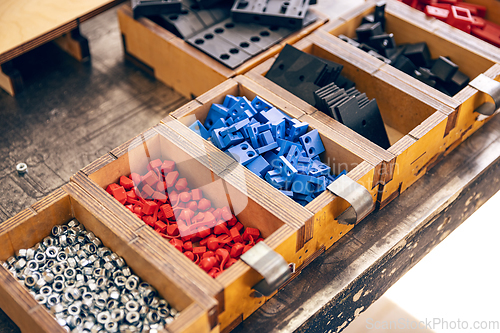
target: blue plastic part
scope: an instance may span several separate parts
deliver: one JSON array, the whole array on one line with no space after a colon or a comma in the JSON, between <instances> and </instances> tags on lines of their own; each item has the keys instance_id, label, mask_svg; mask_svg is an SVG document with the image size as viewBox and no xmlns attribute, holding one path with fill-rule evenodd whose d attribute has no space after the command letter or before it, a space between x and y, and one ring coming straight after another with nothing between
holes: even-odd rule
<instances>
[{"instance_id":1,"label":"blue plastic part","mask_svg":"<svg viewBox=\"0 0 500 333\"><path fill-rule=\"evenodd\" d=\"M278 156L282 156L288 153L290 147L295 146L301 150L303 149L301 145L297 143L292 142L284 139L278 139L277 141L278 145L280 148L278 155Z\"/></svg>"},{"instance_id":2,"label":"blue plastic part","mask_svg":"<svg viewBox=\"0 0 500 333\"><path fill-rule=\"evenodd\" d=\"M210 136L209 132L207 130L199 120L198 120L192 124L189 128L199 135L205 139L208 139Z\"/></svg>"},{"instance_id":3,"label":"blue plastic part","mask_svg":"<svg viewBox=\"0 0 500 333\"><path fill-rule=\"evenodd\" d=\"M284 139L285 137L285 121L284 119L279 122L271 124L271 131L273 135L273 136L276 140L279 139Z\"/></svg>"},{"instance_id":4,"label":"blue plastic part","mask_svg":"<svg viewBox=\"0 0 500 333\"><path fill-rule=\"evenodd\" d=\"M286 114L274 107L266 111L261 112L260 114L264 116L267 120L269 122L274 123L278 123L282 121L284 119L289 119L289 118Z\"/></svg>"},{"instance_id":5,"label":"blue plastic part","mask_svg":"<svg viewBox=\"0 0 500 333\"><path fill-rule=\"evenodd\" d=\"M264 177L266 181L274 187L281 190L282 188L283 190L286 181L284 180L286 179L276 174L275 170L271 170L266 173L265 177Z\"/></svg>"},{"instance_id":6,"label":"blue plastic part","mask_svg":"<svg viewBox=\"0 0 500 333\"><path fill-rule=\"evenodd\" d=\"M224 151L227 146L226 144L225 146L222 136L220 135L220 131L223 129L216 129L212 131L211 136L211 140L214 145L218 148Z\"/></svg>"},{"instance_id":7,"label":"blue plastic part","mask_svg":"<svg viewBox=\"0 0 500 333\"><path fill-rule=\"evenodd\" d=\"M293 141L297 141L299 137L305 134L306 134L309 124L304 122L299 124L294 124L290 129L290 133L288 137L288 140Z\"/></svg>"},{"instance_id":8,"label":"blue plastic part","mask_svg":"<svg viewBox=\"0 0 500 333\"><path fill-rule=\"evenodd\" d=\"M268 130L259 134L259 143L263 146L265 146L275 142L275 140L270 130Z\"/></svg>"},{"instance_id":9,"label":"blue plastic part","mask_svg":"<svg viewBox=\"0 0 500 333\"><path fill-rule=\"evenodd\" d=\"M224 130L223 132L222 130L221 135L227 135L227 133L235 133L233 132L239 131L249 123L249 121L248 119L244 119L235 123L227 128L227 132L226 134Z\"/></svg>"},{"instance_id":10,"label":"blue plastic part","mask_svg":"<svg viewBox=\"0 0 500 333\"><path fill-rule=\"evenodd\" d=\"M239 132L234 132L234 135L233 133L229 133L225 136L223 136L223 141L225 146L227 147L236 145L244 141L244 139L243 135ZM221 130L221 134L222 136L222 132Z\"/></svg>"},{"instance_id":11,"label":"blue plastic part","mask_svg":"<svg viewBox=\"0 0 500 333\"><path fill-rule=\"evenodd\" d=\"M212 131L216 129L223 129L227 127L228 126L227 121L222 118L219 118L213 125L210 129Z\"/></svg>"},{"instance_id":12,"label":"blue plastic part","mask_svg":"<svg viewBox=\"0 0 500 333\"><path fill-rule=\"evenodd\" d=\"M347 171L345 170L344 170L338 174L335 178L335 180L341 176L342 175L347 175Z\"/></svg>"},{"instance_id":13,"label":"blue plastic part","mask_svg":"<svg viewBox=\"0 0 500 333\"><path fill-rule=\"evenodd\" d=\"M225 100L224 98L223 106L224 106L229 109L230 108L239 101L239 99L241 98L230 95L226 95Z\"/></svg>"},{"instance_id":14,"label":"blue plastic part","mask_svg":"<svg viewBox=\"0 0 500 333\"><path fill-rule=\"evenodd\" d=\"M217 122L219 118L223 118L224 119L228 118L228 109L222 105L218 104L212 104L205 120L204 125L207 130L211 130L213 125Z\"/></svg>"},{"instance_id":15,"label":"blue plastic part","mask_svg":"<svg viewBox=\"0 0 500 333\"><path fill-rule=\"evenodd\" d=\"M259 112L264 110L268 110L272 108L273 106L269 103L258 96L257 96L252 100L251 105L253 106L255 110Z\"/></svg>"},{"instance_id":16,"label":"blue plastic part","mask_svg":"<svg viewBox=\"0 0 500 333\"><path fill-rule=\"evenodd\" d=\"M293 180L293 182L291 186L291 190L295 193L306 195L306 196L311 194L315 191L316 187L315 180L317 178L310 176L306 175L296 174Z\"/></svg>"},{"instance_id":17,"label":"blue plastic part","mask_svg":"<svg viewBox=\"0 0 500 333\"><path fill-rule=\"evenodd\" d=\"M265 153L264 152L263 156L266 161L270 164L273 169L278 167L278 163L277 162L279 159L278 155L271 151L269 151Z\"/></svg>"},{"instance_id":18,"label":"blue plastic part","mask_svg":"<svg viewBox=\"0 0 500 333\"><path fill-rule=\"evenodd\" d=\"M303 156L303 154L304 154L308 155L307 154L304 150L302 150L302 154L299 156L298 161L300 163L306 163L308 164L312 162L312 159L306 156Z\"/></svg>"},{"instance_id":19,"label":"blue plastic part","mask_svg":"<svg viewBox=\"0 0 500 333\"><path fill-rule=\"evenodd\" d=\"M300 163L300 162L295 166L299 174L302 174L307 175L309 172L310 164L308 163Z\"/></svg>"},{"instance_id":20,"label":"blue plastic part","mask_svg":"<svg viewBox=\"0 0 500 333\"><path fill-rule=\"evenodd\" d=\"M308 157L314 157L325 151L325 149L322 142L318 132L317 129L315 129L301 136L299 139L303 146L305 151L307 152Z\"/></svg>"},{"instance_id":21,"label":"blue plastic part","mask_svg":"<svg viewBox=\"0 0 500 333\"><path fill-rule=\"evenodd\" d=\"M309 175L317 177L324 176L330 174L331 168L327 165L319 161L313 160L313 162L311 166L309 171Z\"/></svg>"},{"instance_id":22,"label":"blue plastic part","mask_svg":"<svg viewBox=\"0 0 500 333\"><path fill-rule=\"evenodd\" d=\"M227 95L222 105L214 104L209 111L214 121L210 132L210 140L219 148L224 151L257 175L265 179L273 186L300 204L305 205L323 192L326 187L337 178L330 174L331 170L327 165L322 163L318 155L325 150L317 129L307 133L309 124L290 117L259 97L257 97L250 103L247 98ZM191 126L196 131L196 123Z\"/></svg>"},{"instance_id":23,"label":"blue plastic part","mask_svg":"<svg viewBox=\"0 0 500 333\"><path fill-rule=\"evenodd\" d=\"M266 173L273 168L271 166L262 156L258 156L258 157L249 163L247 164L247 168L253 172L260 177L263 178Z\"/></svg>"},{"instance_id":24,"label":"blue plastic part","mask_svg":"<svg viewBox=\"0 0 500 333\"><path fill-rule=\"evenodd\" d=\"M227 152L237 161L243 165L246 165L257 158L259 156L255 150L253 149L249 143L245 141L235 146L228 149ZM242 136L240 133L239 134Z\"/></svg>"},{"instance_id":25,"label":"blue plastic part","mask_svg":"<svg viewBox=\"0 0 500 333\"><path fill-rule=\"evenodd\" d=\"M272 143L268 145L257 148L256 149L257 153L259 154L263 154L274 149L278 147L278 144L275 142Z\"/></svg>"},{"instance_id":26,"label":"blue plastic part","mask_svg":"<svg viewBox=\"0 0 500 333\"><path fill-rule=\"evenodd\" d=\"M286 154L285 156L288 161L293 165L296 166L297 164L302 150L298 147L296 146L291 146L289 150Z\"/></svg>"},{"instance_id":27,"label":"blue plastic part","mask_svg":"<svg viewBox=\"0 0 500 333\"><path fill-rule=\"evenodd\" d=\"M287 182L291 182L296 174L297 174L297 170L284 156L280 156L279 159L278 163L280 172L280 175L285 178Z\"/></svg>"},{"instance_id":28,"label":"blue plastic part","mask_svg":"<svg viewBox=\"0 0 500 333\"><path fill-rule=\"evenodd\" d=\"M262 124L264 125L259 125L257 128L257 130L259 134L264 132L266 131L270 131L271 129L271 124Z\"/></svg>"},{"instance_id":29,"label":"blue plastic part","mask_svg":"<svg viewBox=\"0 0 500 333\"><path fill-rule=\"evenodd\" d=\"M255 149L260 147L260 144L258 140L257 133L256 135L257 129L255 128L259 125L254 124L252 125L248 124L247 126L242 129L242 131L245 131L246 135L250 140L250 142L253 148Z\"/></svg>"},{"instance_id":30,"label":"blue plastic part","mask_svg":"<svg viewBox=\"0 0 500 333\"><path fill-rule=\"evenodd\" d=\"M231 106L228 110L228 115L235 120L240 120L246 118L248 118L247 114L245 114L245 110L252 110L252 114L256 113L256 112L251 105L251 104L246 97L241 97L238 102Z\"/></svg>"}]
</instances>

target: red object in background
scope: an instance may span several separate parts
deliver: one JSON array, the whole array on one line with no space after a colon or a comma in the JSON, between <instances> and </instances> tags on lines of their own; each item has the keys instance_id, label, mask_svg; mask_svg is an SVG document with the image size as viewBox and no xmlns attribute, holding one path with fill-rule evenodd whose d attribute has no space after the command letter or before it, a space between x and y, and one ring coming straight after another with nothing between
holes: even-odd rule
<instances>
[{"instance_id":1,"label":"red object in background","mask_svg":"<svg viewBox=\"0 0 500 333\"><path fill-rule=\"evenodd\" d=\"M424 12L429 16L436 18L489 43L500 48L500 26L484 19L486 15L487 7L480 5L454 0L399 0L399 1Z\"/></svg>"},{"instance_id":2,"label":"red object in background","mask_svg":"<svg viewBox=\"0 0 500 333\"><path fill-rule=\"evenodd\" d=\"M471 13L469 9L453 6L452 5L450 14L445 22L457 28L468 33L472 32L471 31L473 21Z\"/></svg>"},{"instance_id":3,"label":"red object in background","mask_svg":"<svg viewBox=\"0 0 500 333\"><path fill-rule=\"evenodd\" d=\"M429 5L425 7L425 11L426 15L436 18L442 21L446 21L449 15L450 11L450 10L445 9Z\"/></svg>"},{"instance_id":4,"label":"red object in background","mask_svg":"<svg viewBox=\"0 0 500 333\"><path fill-rule=\"evenodd\" d=\"M214 278L218 276L236 262L240 256L262 240L259 229L253 228L246 228L232 213L228 206L218 208L212 207L212 202L204 197L201 189L189 190L187 178L180 178L179 172L175 170L175 162L157 159L150 162L147 166L148 172L143 176L133 172L129 177L124 176L120 177L119 184L111 184L105 189L146 224L150 226L177 249L182 252L192 261Z\"/></svg>"},{"instance_id":5,"label":"red object in background","mask_svg":"<svg viewBox=\"0 0 500 333\"><path fill-rule=\"evenodd\" d=\"M495 24L488 21L486 21L483 29L475 27L472 28L472 35L473 35L485 41L498 47L500 47L500 26Z\"/></svg>"}]
</instances>

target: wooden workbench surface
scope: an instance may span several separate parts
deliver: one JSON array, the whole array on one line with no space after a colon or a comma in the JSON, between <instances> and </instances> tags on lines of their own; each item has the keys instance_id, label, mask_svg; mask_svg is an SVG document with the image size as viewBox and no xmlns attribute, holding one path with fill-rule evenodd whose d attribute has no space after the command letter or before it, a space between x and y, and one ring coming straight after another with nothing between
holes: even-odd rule
<instances>
[{"instance_id":1,"label":"wooden workbench surface","mask_svg":"<svg viewBox=\"0 0 500 333\"><path fill-rule=\"evenodd\" d=\"M2 0L0 3L0 63L3 63L35 47L53 39L77 27L79 23L107 9L111 6L122 1L112 0Z\"/></svg>"}]
</instances>

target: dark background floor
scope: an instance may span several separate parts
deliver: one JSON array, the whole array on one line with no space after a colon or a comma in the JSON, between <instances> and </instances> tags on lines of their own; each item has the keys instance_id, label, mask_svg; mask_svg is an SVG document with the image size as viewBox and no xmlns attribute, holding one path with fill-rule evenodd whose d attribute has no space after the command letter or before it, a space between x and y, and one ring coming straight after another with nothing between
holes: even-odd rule
<instances>
[{"instance_id":1,"label":"dark background floor","mask_svg":"<svg viewBox=\"0 0 500 333\"><path fill-rule=\"evenodd\" d=\"M85 63L80 63L53 44L49 43L16 59L15 64L21 71L26 89L14 98L0 89L0 223L67 182L71 175L97 158L158 122L170 112L185 103L186 99L168 87L149 76L124 60L120 33L116 16L116 9L112 9L82 24L81 31L89 39L92 61ZM18 162L26 162L29 170L27 175L22 177L17 174L15 167Z\"/></svg>"}]
</instances>

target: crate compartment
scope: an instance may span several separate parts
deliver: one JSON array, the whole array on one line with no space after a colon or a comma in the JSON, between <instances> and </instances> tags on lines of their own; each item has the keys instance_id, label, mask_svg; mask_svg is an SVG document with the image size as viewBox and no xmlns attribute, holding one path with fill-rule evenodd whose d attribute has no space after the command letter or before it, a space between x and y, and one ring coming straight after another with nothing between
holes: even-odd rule
<instances>
[{"instance_id":1,"label":"crate compartment","mask_svg":"<svg viewBox=\"0 0 500 333\"><path fill-rule=\"evenodd\" d=\"M383 63L360 50L347 48L345 42L335 37L317 32L293 45L304 52L344 65L342 75L355 82L358 90L367 94L370 99L375 97L392 146L386 151L325 114L271 81L264 76L270 68L275 59L269 59L245 75L282 99L289 101L305 112L319 123L323 123L336 132L358 145L364 150L382 159L384 164L379 178L382 185L378 200L381 207L383 207L422 176L426 171L456 139L447 133L450 125L453 121L454 109L427 96L420 91L380 70Z\"/></svg>"},{"instance_id":2,"label":"crate compartment","mask_svg":"<svg viewBox=\"0 0 500 333\"><path fill-rule=\"evenodd\" d=\"M452 27L445 23L433 18L428 17L423 13L397 1L388 1L386 7L386 30L393 32L397 43L415 43L425 41L428 45L432 57L447 56L459 66L459 70L468 75L471 81L479 75L483 74L496 81L500 80L499 56L498 49L489 44ZM463 141L483 125L486 120L478 120L479 113L473 112L487 99L487 95L469 86L465 87L453 97L448 96L389 65L384 64L376 58L368 60L378 65L379 69L400 80L407 83L433 98L456 110L453 123L449 127L450 135L457 143ZM375 1L368 1L364 4L344 15L339 19L325 26L320 33L336 36L343 34L349 37L354 37L356 28L361 23L362 17L374 11ZM349 45L343 46L357 54L364 52ZM365 57L369 57L366 53Z\"/></svg>"},{"instance_id":3,"label":"crate compartment","mask_svg":"<svg viewBox=\"0 0 500 333\"><path fill-rule=\"evenodd\" d=\"M263 278L251 267L239 260L215 279L211 277L152 229L105 191L107 185L117 182L122 175L128 175L132 172L145 173L148 162L158 158L172 160L176 162L180 176L187 179L190 188L202 187L205 198L211 200L214 207L221 207L229 204L239 221L246 227L254 227L260 230L266 244L280 254L288 263L294 263L299 269L306 259L305 253L313 254L316 249L310 244L303 246L303 227L312 218L312 214L305 211L297 213L289 213L279 201L268 202L257 195L251 176L242 171L233 170L236 174L237 182L228 181L222 176L226 169L220 165L228 166L234 161L223 153L199 148L204 144L195 144L186 140L169 127L160 124L122 145L76 174L72 179L117 216L155 251L155 262L161 265L163 261L171 261L176 263L178 272L193 282L208 295L218 300L219 306L221 329L247 317L264 303L264 298L254 298L252 287Z\"/></svg>"},{"instance_id":4,"label":"crate compartment","mask_svg":"<svg viewBox=\"0 0 500 333\"><path fill-rule=\"evenodd\" d=\"M166 275L167 269L159 269L149 257L153 252L149 246L114 216L76 185L70 183L26 209L0 226L0 240L3 245L0 249L0 260L5 260L16 253L19 249L26 249L41 241L51 233L52 228L56 225L64 224L75 218L102 241L103 245L109 248L123 258L134 273L153 286L164 299L180 311L180 316L167 326L168 331L183 332L194 330L202 332L214 332L218 330L213 313L210 319L208 313L216 311L216 302L205 295L193 285L181 279L172 269L171 263L164 263L170 272ZM39 305L24 286L17 281L4 267L0 267L0 304L2 308L19 327L24 332L66 332L44 305Z\"/></svg>"},{"instance_id":5,"label":"crate compartment","mask_svg":"<svg viewBox=\"0 0 500 333\"><path fill-rule=\"evenodd\" d=\"M318 18L315 22L289 35L279 43L258 54L232 70L186 42L150 19L142 17L135 20L130 5L126 4L118 9L118 18L122 35L126 58L137 64L167 85L172 87L187 98L200 95L219 84L228 78L244 73L258 64L279 52L286 43L292 43L306 36L328 21L326 16L309 8Z\"/></svg>"},{"instance_id":6,"label":"crate compartment","mask_svg":"<svg viewBox=\"0 0 500 333\"><path fill-rule=\"evenodd\" d=\"M204 140L187 127L197 120L204 122L212 103L222 103L226 95L244 96L251 101L256 95L262 98L290 116L309 123L309 130L317 129L319 133L326 150L320 157L325 162L338 174L343 168L348 172L347 176L366 188L375 202L378 190L379 179L377 177L382 166L382 160L372 154L368 153L349 140L345 140L342 136L320 122L316 122L301 110L279 98L269 91L256 84L244 76L239 76L234 79L228 80L200 97L188 108L182 108L176 111L162 121L167 125L191 140ZM264 196L271 198L279 198L286 202L290 211L299 212L305 210L314 214L314 225L305 225L305 242L315 241L317 250L323 246L327 249L336 241L352 228L352 225L339 224L336 218L350 206L347 202L328 191L325 191L304 207L294 201L235 161L233 159L233 165L228 166L228 171L239 167L246 170L262 190Z\"/></svg>"}]
</instances>

